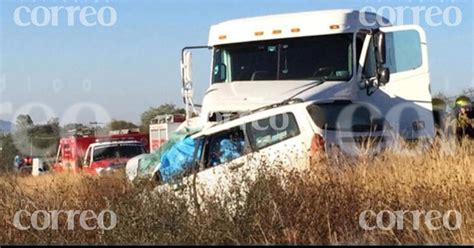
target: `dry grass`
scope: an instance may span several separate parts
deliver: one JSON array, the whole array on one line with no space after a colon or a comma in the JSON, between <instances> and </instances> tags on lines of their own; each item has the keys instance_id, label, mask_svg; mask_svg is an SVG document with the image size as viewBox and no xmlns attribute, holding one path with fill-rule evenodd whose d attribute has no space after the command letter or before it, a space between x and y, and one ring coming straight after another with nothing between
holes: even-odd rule
<instances>
[{"instance_id":1,"label":"dry grass","mask_svg":"<svg viewBox=\"0 0 474 248\"><path fill-rule=\"evenodd\" d=\"M333 163L323 160L313 163L309 173L288 175L289 181L283 188L279 177L270 175L263 176L253 184L243 207L239 208L236 214L231 216L219 205L208 201L209 211L194 215L189 214L185 204L172 196L161 196L155 200L145 201L141 198L143 188L129 186L122 175L104 178L91 177L80 175L61 175L23 178L10 175L0 177L0 243L31 244L45 243L76 244L96 243L101 244L252 244L338 244L342 243L371 244L468 244L474 243L473 169L474 143L467 143L453 155L442 155L438 148L419 156L403 156L395 154L385 154L372 158L361 158L354 166L343 162ZM78 227L73 231L67 230L64 219L60 220L60 230L17 230L12 223L15 212L24 208L32 212L36 209L47 210L92 210L99 212L105 209L111 209L117 214L118 224L112 231L95 230L86 232ZM359 214L365 210L372 210L376 212L383 210L437 210L443 212L457 209L463 216L461 228L453 231L443 228L432 232L422 225L415 231L407 217L404 229L364 231L358 224Z\"/></svg>"}]
</instances>

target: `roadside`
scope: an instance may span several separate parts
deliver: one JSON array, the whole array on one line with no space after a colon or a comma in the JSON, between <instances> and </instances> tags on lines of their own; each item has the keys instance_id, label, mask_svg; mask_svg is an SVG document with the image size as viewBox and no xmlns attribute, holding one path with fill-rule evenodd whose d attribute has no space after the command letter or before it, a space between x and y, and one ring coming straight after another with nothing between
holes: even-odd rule
<instances>
[{"instance_id":1,"label":"roadside","mask_svg":"<svg viewBox=\"0 0 474 248\"><path fill-rule=\"evenodd\" d=\"M234 217L230 217L226 210L208 199L210 210L194 217L186 211L185 203L172 196L162 196L152 201L145 201L140 197L145 190L140 187L131 187L127 182L124 175L97 178L85 175L67 175L20 178L11 176L2 176L0 191L2 198L0 204L0 229L4 230L0 236L0 243L60 243L77 244L94 243L105 244L144 243L175 244L234 243L238 244L349 243L391 244L404 243L449 243L466 244L474 242L474 228L472 222L474 211L472 204L474 187L473 180L474 142L463 146L455 156L439 154L436 149L422 157L386 154L373 158L361 159L356 166L350 166L342 162L330 165L325 161L315 162L309 174L290 174L285 188L281 186L282 179L272 175L266 175L257 180L251 189L247 200ZM37 210L93 210L98 212L109 209L116 213L118 222L115 228L109 231L99 230L88 231L77 228L73 231L66 229L65 220L59 220L59 230L18 230L11 224L14 213L22 209ZM435 231L429 230L422 223L419 230L414 230L409 214L405 216L404 229L376 230L367 231L359 226L360 213L367 210L377 213L384 210L397 211L434 210L444 213L454 209L462 214L462 224L458 230L448 230L444 228ZM442 225L435 221L436 226Z\"/></svg>"}]
</instances>

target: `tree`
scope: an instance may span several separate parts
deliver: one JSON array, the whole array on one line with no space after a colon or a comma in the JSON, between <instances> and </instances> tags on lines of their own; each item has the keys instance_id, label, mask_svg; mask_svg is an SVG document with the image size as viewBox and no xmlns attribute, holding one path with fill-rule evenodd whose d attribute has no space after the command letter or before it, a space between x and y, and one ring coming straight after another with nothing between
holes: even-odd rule
<instances>
[{"instance_id":1,"label":"tree","mask_svg":"<svg viewBox=\"0 0 474 248\"><path fill-rule=\"evenodd\" d=\"M14 158L19 152L14 143L11 134L3 134L5 135L0 135L0 148L1 146L0 155L0 171L10 171L14 168L13 167Z\"/></svg>"},{"instance_id":2,"label":"tree","mask_svg":"<svg viewBox=\"0 0 474 248\"><path fill-rule=\"evenodd\" d=\"M63 129L65 132L76 129L82 129L87 128L84 124L80 123L69 123L65 125L64 124Z\"/></svg>"},{"instance_id":3,"label":"tree","mask_svg":"<svg viewBox=\"0 0 474 248\"><path fill-rule=\"evenodd\" d=\"M462 91L462 94L467 96L469 97L473 97L474 95L474 87L470 87Z\"/></svg>"},{"instance_id":4,"label":"tree","mask_svg":"<svg viewBox=\"0 0 474 248\"><path fill-rule=\"evenodd\" d=\"M141 115L141 130L146 132L149 128L149 125L152 119L156 117L157 115L174 114L183 114L185 113L185 109L181 108L177 108L176 105L172 104L163 104L157 107L151 107Z\"/></svg>"},{"instance_id":5,"label":"tree","mask_svg":"<svg viewBox=\"0 0 474 248\"><path fill-rule=\"evenodd\" d=\"M56 153L60 136L60 132L61 130L59 126L59 122L56 122L53 120L47 122L47 124L35 125L30 128L28 132L28 135L31 140L32 149L33 155L42 157L47 156L52 156Z\"/></svg>"},{"instance_id":6,"label":"tree","mask_svg":"<svg viewBox=\"0 0 474 248\"><path fill-rule=\"evenodd\" d=\"M22 128L27 128L32 126L33 125L33 121L29 115L25 115L21 114L22 115L18 115L16 119L16 126L21 129Z\"/></svg>"},{"instance_id":7,"label":"tree","mask_svg":"<svg viewBox=\"0 0 474 248\"><path fill-rule=\"evenodd\" d=\"M93 129L95 128L89 127L81 123L69 123L65 125L64 125L61 130L61 136L67 136L76 134L81 135L92 135L97 131Z\"/></svg>"},{"instance_id":8,"label":"tree","mask_svg":"<svg viewBox=\"0 0 474 248\"><path fill-rule=\"evenodd\" d=\"M58 126L59 128L59 118L55 117L53 118L52 118L49 120L48 120L47 124L49 125Z\"/></svg>"},{"instance_id":9,"label":"tree","mask_svg":"<svg viewBox=\"0 0 474 248\"><path fill-rule=\"evenodd\" d=\"M12 133L11 139L17 150L19 150L20 155L28 155L32 154L33 156L44 157L55 155L57 148L61 129L59 125L59 118L53 118L48 120L46 124L42 124L34 125L30 115L19 115L17 118L17 128L14 133Z\"/></svg>"},{"instance_id":10,"label":"tree","mask_svg":"<svg viewBox=\"0 0 474 248\"><path fill-rule=\"evenodd\" d=\"M133 123L123 120L117 120L113 119L110 123L107 124L107 129L111 130L115 130L128 129L137 128L138 126Z\"/></svg>"},{"instance_id":11,"label":"tree","mask_svg":"<svg viewBox=\"0 0 474 248\"><path fill-rule=\"evenodd\" d=\"M437 98L442 100L446 102L450 101L449 100L449 96L448 98L444 93L440 92L439 92L435 94L434 93L433 98Z\"/></svg>"}]
</instances>

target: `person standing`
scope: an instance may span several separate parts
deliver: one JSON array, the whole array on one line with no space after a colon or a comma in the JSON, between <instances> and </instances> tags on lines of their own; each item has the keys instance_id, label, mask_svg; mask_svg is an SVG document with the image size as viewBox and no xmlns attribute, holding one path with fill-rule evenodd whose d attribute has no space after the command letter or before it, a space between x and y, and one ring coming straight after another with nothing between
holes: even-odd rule
<instances>
[{"instance_id":1,"label":"person standing","mask_svg":"<svg viewBox=\"0 0 474 248\"><path fill-rule=\"evenodd\" d=\"M18 172L20 168L22 165L23 160L20 155L16 155L14 159L14 171L17 172Z\"/></svg>"},{"instance_id":2,"label":"person standing","mask_svg":"<svg viewBox=\"0 0 474 248\"><path fill-rule=\"evenodd\" d=\"M472 111L472 103L469 97L465 96L461 96L456 99L455 103L456 123L456 133L457 137L461 139L465 137L474 138L474 111Z\"/></svg>"}]
</instances>

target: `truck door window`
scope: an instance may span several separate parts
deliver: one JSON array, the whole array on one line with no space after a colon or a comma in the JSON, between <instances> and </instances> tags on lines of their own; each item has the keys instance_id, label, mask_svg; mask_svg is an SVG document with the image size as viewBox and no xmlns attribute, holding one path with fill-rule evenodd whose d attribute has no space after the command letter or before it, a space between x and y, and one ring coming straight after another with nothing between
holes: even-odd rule
<instances>
[{"instance_id":1,"label":"truck door window","mask_svg":"<svg viewBox=\"0 0 474 248\"><path fill-rule=\"evenodd\" d=\"M300 134L300 131L298 125L294 116L292 113L285 113L263 119L247 124L247 129L249 133L249 137L257 150L273 145L296 136Z\"/></svg>"},{"instance_id":2,"label":"truck door window","mask_svg":"<svg viewBox=\"0 0 474 248\"><path fill-rule=\"evenodd\" d=\"M240 157L248 153L250 150L247 143L244 132L241 128L237 127L230 130L222 132L209 136L208 139L209 142L206 148L204 156L206 157L205 164L205 168L216 166L230 161Z\"/></svg>"},{"instance_id":3,"label":"truck door window","mask_svg":"<svg viewBox=\"0 0 474 248\"><path fill-rule=\"evenodd\" d=\"M364 79L369 79L376 76L376 70L375 53L375 49L373 43L373 39L372 39L369 46L366 56L365 62L363 66L362 77ZM356 43L357 55L356 60L358 63L361 56L363 45L364 42L366 37L366 34L359 33L358 35L357 33L357 39Z\"/></svg>"},{"instance_id":4,"label":"truck door window","mask_svg":"<svg viewBox=\"0 0 474 248\"><path fill-rule=\"evenodd\" d=\"M420 37L418 32L414 30L405 30L407 31L402 31L390 33L386 33L386 55L387 57L385 66L388 67L391 73L394 73L412 70L417 68L422 65L422 59L421 44Z\"/></svg>"},{"instance_id":5,"label":"truck door window","mask_svg":"<svg viewBox=\"0 0 474 248\"><path fill-rule=\"evenodd\" d=\"M376 76L376 69L375 52L375 48L373 42L373 40L371 40L367 53L366 59L364 65L362 74L362 78L367 79L368 79L372 78Z\"/></svg>"},{"instance_id":6,"label":"truck door window","mask_svg":"<svg viewBox=\"0 0 474 248\"><path fill-rule=\"evenodd\" d=\"M230 64L229 59L229 55L227 51L219 49L215 49L214 52L214 63L212 72L213 82L214 83L220 83L224 82L229 81L230 78L227 77L227 68Z\"/></svg>"}]
</instances>

